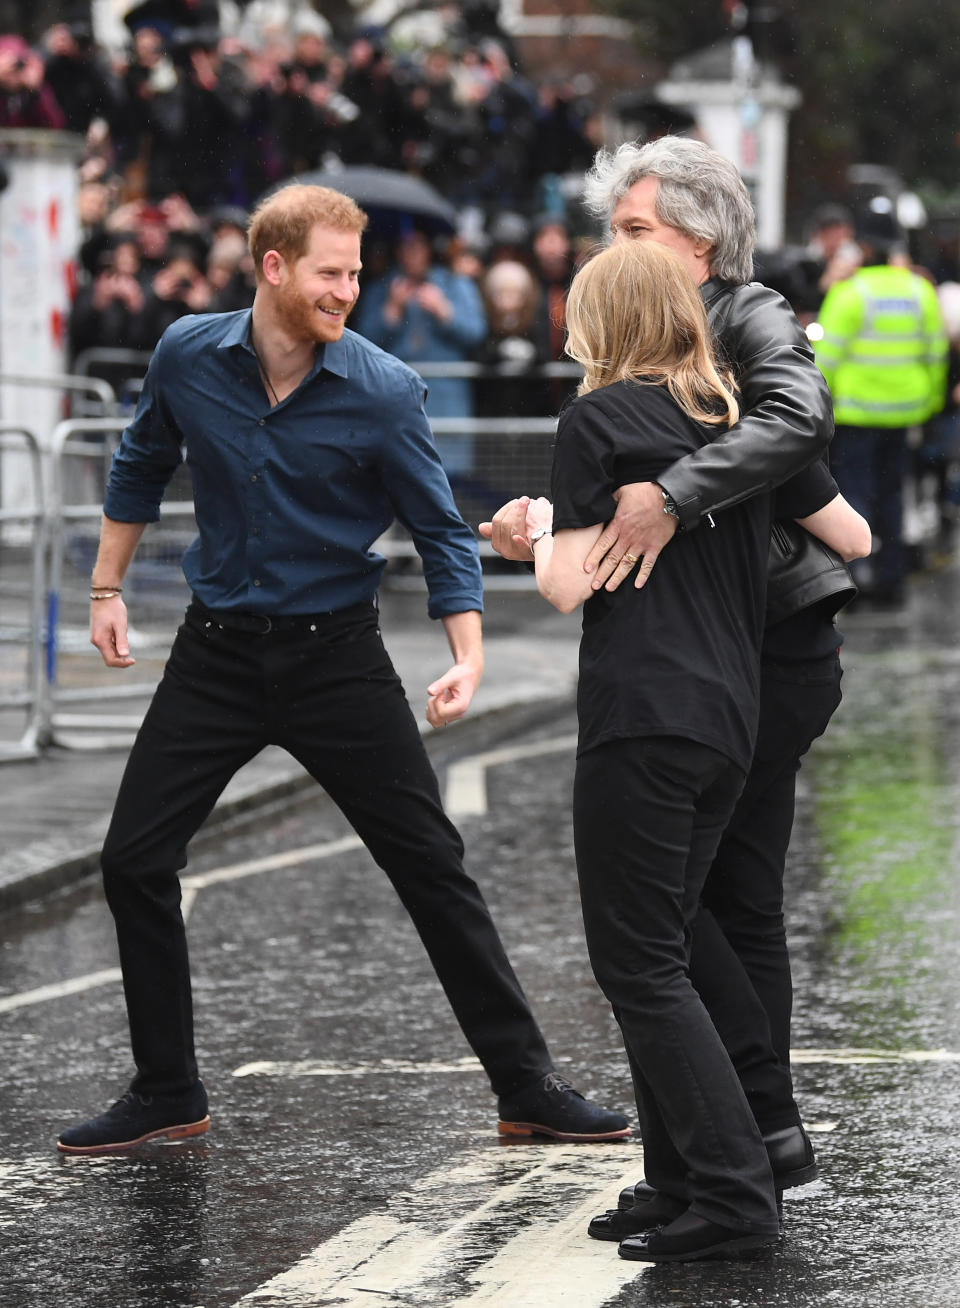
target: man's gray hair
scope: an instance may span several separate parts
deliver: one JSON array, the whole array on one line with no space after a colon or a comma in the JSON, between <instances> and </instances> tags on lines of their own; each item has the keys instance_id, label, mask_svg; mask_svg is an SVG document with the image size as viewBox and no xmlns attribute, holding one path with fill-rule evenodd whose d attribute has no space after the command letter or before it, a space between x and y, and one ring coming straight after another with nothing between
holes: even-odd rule
<instances>
[{"instance_id":1,"label":"man's gray hair","mask_svg":"<svg viewBox=\"0 0 960 1308\"><path fill-rule=\"evenodd\" d=\"M753 274L753 253L756 241L755 216L749 193L733 163L701 141L685 137L665 136L641 146L631 143L622 144L616 151L599 150L585 180L584 203L588 209L602 219L608 219L613 209L634 184L648 176L657 179L656 212L661 222L676 228L695 240L708 241L711 247L710 264L711 275L736 283L750 282Z\"/></svg>"}]
</instances>

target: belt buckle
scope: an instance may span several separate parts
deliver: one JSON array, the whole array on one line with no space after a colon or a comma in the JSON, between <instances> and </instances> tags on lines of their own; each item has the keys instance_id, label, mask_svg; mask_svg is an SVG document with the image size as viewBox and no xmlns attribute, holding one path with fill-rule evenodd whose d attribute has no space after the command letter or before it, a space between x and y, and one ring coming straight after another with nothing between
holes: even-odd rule
<instances>
[{"instance_id":1,"label":"belt buckle","mask_svg":"<svg viewBox=\"0 0 960 1308\"><path fill-rule=\"evenodd\" d=\"M274 629L271 617L268 615L256 615L266 623L266 625L263 631L256 633L262 635L270 634Z\"/></svg>"}]
</instances>

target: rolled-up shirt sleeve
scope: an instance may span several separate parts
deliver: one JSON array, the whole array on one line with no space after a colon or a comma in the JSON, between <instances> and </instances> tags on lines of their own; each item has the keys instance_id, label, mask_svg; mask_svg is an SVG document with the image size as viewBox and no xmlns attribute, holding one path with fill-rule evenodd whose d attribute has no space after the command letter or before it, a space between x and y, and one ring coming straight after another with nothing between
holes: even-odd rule
<instances>
[{"instance_id":1,"label":"rolled-up shirt sleeve","mask_svg":"<svg viewBox=\"0 0 960 1308\"><path fill-rule=\"evenodd\" d=\"M151 360L133 420L124 432L113 458L105 495L103 510L106 516L116 521L131 523L149 523L160 518L160 504L167 486L182 459L182 439L162 397L161 376L167 365L168 347L162 339Z\"/></svg>"},{"instance_id":2,"label":"rolled-up shirt sleeve","mask_svg":"<svg viewBox=\"0 0 960 1308\"><path fill-rule=\"evenodd\" d=\"M428 592L428 614L433 619L461 612L483 609L482 575L476 538L459 513L439 457L423 407L425 388L421 380L410 374L406 402L397 408L395 429L383 449L382 479L397 518L409 532L421 558Z\"/></svg>"}]
</instances>

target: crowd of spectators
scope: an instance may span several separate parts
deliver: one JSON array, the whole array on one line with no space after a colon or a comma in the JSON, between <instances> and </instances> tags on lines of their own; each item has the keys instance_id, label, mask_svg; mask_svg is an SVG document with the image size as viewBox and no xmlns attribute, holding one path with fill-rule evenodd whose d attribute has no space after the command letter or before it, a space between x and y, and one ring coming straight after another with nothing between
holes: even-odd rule
<instances>
[{"instance_id":1,"label":"crowd of spectators","mask_svg":"<svg viewBox=\"0 0 960 1308\"><path fill-rule=\"evenodd\" d=\"M561 179L584 172L599 142L590 103L573 83L552 81L536 86L522 74L506 37L451 28L441 47L397 51L379 29L358 28L348 40L336 42L326 21L305 3L289 21L271 21L269 5L248 4L235 31L223 32L204 0L144 0L126 16L130 36L122 52L98 48L84 14L49 28L36 50L16 35L0 36L0 127L43 127L73 131L86 139L78 186L82 242L69 341L72 360L91 349L116 348L148 355L169 323L187 313L241 309L252 303L255 282L244 235L249 211L262 194L289 177L358 164L400 170L429 181L461 216L472 216L454 233L422 228L413 216L387 235L373 228L365 244L364 289L351 326L412 363L488 365L497 377L431 376L427 411L432 418L538 417L557 413L574 382L537 373L537 365L564 360L564 296L581 255L595 240L571 230ZM826 290L857 267L851 215L840 205L827 205L814 216L805 249L761 255L756 275L785 294L805 324L814 320ZM930 429L917 456L917 481L932 468L945 532L960 515L959 385L952 374L946 413ZM474 436L439 432L438 446L452 480L476 478ZM931 280L960 280L953 265L933 272Z\"/></svg>"},{"instance_id":2,"label":"crowd of spectators","mask_svg":"<svg viewBox=\"0 0 960 1308\"><path fill-rule=\"evenodd\" d=\"M537 177L578 167L589 157L588 108L569 83L555 81L536 88L514 68L504 47L496 41L452 40L441 48L396 55L379 29L361 27L343 47L332 43L324 18L304 7L291 24L224 36L201 5L190 8L191 26L176 26L144 4L128 16L131 42L122 56L110 58L95 46L84 23L60 23L45 34L40 52L31 51L19 37L6 37L0 89L0 125L62 126L84 134L96 118L110 125L121 173L133 168L153 200L180 190L198 210L224 203L248 204L276 179L320 165L329 153L347 162L407 168L430 179L455 201L524 203Z\"/></svg>"},{"instance_id":3,"label":"crowd of spectators","mask_svg":"<svg viewBox=\"0 0 960 1308\"><path fill-rule=\"evenodd\" d=\"M427 406L430 417L539 416L557 412L570 387L569 380L537 377L538 365L564 361L563 301L575 267L593 238L575 238L564 215L545 213L528 218L510 214L511 241L495 240L502 223L469 241L460 236L431 233L412 219L393 240L373 237L366 245L362 293L350 325L386 349L413 363L479 363L497 371L497 378L431 377ZM112 349L149 353L167 326L186 313L236 310L251 306L256 284L245 235L247 212L235 206L223 206L202 217L178 194L154 204L138 199L104 213L97 205L83 208L82 272L70 320L69 347L73 362L86 351ZM115 381L108 364L100 373Z\"/></svg>"},{"instance_id":4,"label":"crowd of spectators","mask_svg":"<svg viewBox=\"0 0 960 1308\"><path fill-rule=\"evenodd\" d=\"M351 325L409 361L505 363L513 374L563 357L563 300L577 257L559 179L585 170L596 148L589 102L570 84L553 80L536 87L519 71L508 40L453 28L443 46L397 53L380 30L359 27L346 42L334 42L327 21L306 5L289 22L271 22L269 9L245 8L236 31L225 33L216 26L216 13L184 0L146 0L126 16L130 39L121 52L99 48L82 11L49 29L35 50L17 36L0 36L0 126L61 128L85 137L78 196L82 239L69 341L72 360L91 348L150 352L169 323L185 313L239 309L252 303L255 282L244 237L248 212L263 193L290 176L360 164L405 171L430 182L461 215L473 215L461 233L421 230L413 220L384 235L373 229L365 245L364 293ZM473 380L437 378L430 384L430 416L555 413L570 385L526 379L497 389ZM467 441L446 452L453 463L469 456Z\"/></svg>"},{"instance_id":5,"label":"crowd of spectators","mask_svg":"<svg viewBox=\"0 0 960 1308\"><path fill-rule=\"evenodd\" d=\"M504 44L453 32L442 47L396 54L380 29L360 27L346 43L333 43L326 20L306 6L287 24L253 27L225 36L201 3L183 7L190 24L174 25L176 4L146 2L126 16L131 32L126 50L112 56L95 45L86 22L60 22L46 33L37 51L16 36L0 36L0 126L42 126L98 135L86 179L156 203L178 193L201 215L226 204L248 207L277 180L322 166L329 160L407 170L432 182L453 204L532 212L541 207L542 179L584 169L593 153L591 105L571 83L554 80L535 87L512 63Z\"/></svg>"}]
</instances>

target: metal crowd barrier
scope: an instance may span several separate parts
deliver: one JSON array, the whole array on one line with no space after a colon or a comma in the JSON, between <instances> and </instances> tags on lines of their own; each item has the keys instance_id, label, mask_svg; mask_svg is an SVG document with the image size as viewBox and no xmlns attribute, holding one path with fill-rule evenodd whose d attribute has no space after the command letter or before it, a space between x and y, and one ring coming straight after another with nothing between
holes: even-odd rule
<instances>
[{"instance_id":1,"label":"metal crowd barrier","mask_svg":"<svg viewBox=\"0 0 960 1308\"><path fill-rule=\"evenodd\" d=\"M89 580L96 555L103 498L112 455L129 418L114 416L75 418L57 424L50 442L47 505L48 556L46 634L42 649L39 739L68 748L97 749L128 743L142 719L142 703L152 694L157 679L144 680L142 666L163 660L190 594L181 571L181 556L197 531L186 465L177 472L163 502L161 522L150 525L142 538L124 584L138 666L126 673L105 667L89 640ZM430 422L445 461L456 502L467 523L475 528L507 499L519 493L547 493L556 421L554 417L437 418ZM402 528L394 527L373 546L389 560L384 585L399 588L424 585L413 542ZM534 583L530 572L506 565L499 569L489 543L479 542L486 560L485 583L489 588L530 588ZM479 365L423 365L424 375L490 375ZM575 379L580 370L562 365L547 365L545 375Z\"/></svg>"},{"instance_id":2,"label":"metal crowd barrier","mask_svg":"<svg viewBox=\"0 0 960 1308\"><path fill-rule=\"evenodd\" d=\"M43 723L44 712L43 689L44 591L47 517L44 508L42 450L39 440L31 430L12 423L0 423L0 450L27 454L32 492L29 502L13 508L0 508L0 566L0 593L3 599L0 614L0 709L26 713L25 722L17 739L0 741L0 761L34 757L45 742Z\"/></svg>"},{"instance_id":3,"label":"metal crowd barrier","mask_svg":"<svg viewBox=\"0 0 960 1308\"><path fill-rule=\"evenodd\" d=\"M123 411L134 406L153 352L110 347L92 347L78 353L72 363L73 372L93 382L104 379L104 384L109 383L116 395L116 402ZM117 412L116 407L108 412Z\"/></svg>"},{"instance_id":4,"label":"metal crowd barrier","mask_svg":"<svg viewBox=\"0 0 960 1308\"><path fill-rule=\"evenodd\" d=\"M89 581L97 551L103 498L112 455L128 418L78 418L59 423L52 435L48 497L49 548L44 728L48 742L71 748L97 749L128 743L142 719L142 713L120 711L124 703L150 698L157 682L104 666L99 653L89 642ZM196 530L188 477L184 466L176 473L163 504L161 522L148 527L124 583L125 598L130 601L133 641L138 658L165 657L189 594L180 569L180 557Z\"/></svg>"},{"instance_id":5,"label":"metal crowd barrier","mask_svg":"<svg viewBox=\"0 0 960 1308\"><path fill-rule=\"evenodd\" d=\"M477 378L492 377L529 377L533 379L577 379L582 376L582 369L577 363L564 361L542 364L531 367L506 363L494 365L466 361L444 362L414 362L409 365L425 379L443 377ZM91 347L78 353L72 364L73 373L80 377L96 376L91 370L98 367L112 368L130 377L142 377L146 372L153 352L113 347Z\"/></svg>"},{"instance_id":6,"label":"metal crowd barrier","mask_svg":"<svg viewBox=\"0 0 960 1308\"><path fill-rule=\"evenodd\" d=\"M546 495L549 491L549 475L557 418L550 416L521 418L507 417L431 418L430 424L444 460L458 508L467 523L475 528L480 521L488 520L505 501L519 494ZM529 367L525 365L414 361L409 364L426 381L439 378L459 378L481 382L553 382L559 397L583 376L582 368L574 362L555 362ZM409 572L403 570L403 564L417 564L415 545L402 527L395 526L375 547L390 560L403 560L401 567L387 572L384 584L400 588L409 585ZM497 571L498 556L487 541L479 540L479 551L486 563L484 579L485 589L529 589L536 586L531 572L508 565Z\"/></svg>"},{"instance_id":7,"label":"metal crowd barrier","mask_svg":"<svg viewBox=\"0 0 960 1308\"><path fill-rule=\"evenodd\" d=\"M558 379L579 380L583 375L583 367L572 361L557 361L532 366L508 363L492 364L463 361L441 362L413 361L409 365L426 380L439 377L457 377L477 379L490 378L527 378L531 380Z\"/></svg>"},{"instance_id":8,"label":"metal crowd barrier","mask_svg":"<svg viewBox=\"0 0 960 1308\"><path fill-rule=\"evenodd\" d=\"M537 418L467 418L431 419L431 426L445 466L456 504L466 523L477 533L478 524L491 518L506 500L521 494L548 495L556 418ZM394 523L373 547L389 561L382 583L386 589L407 590L423 588L422 571L413 540L400 523ZM532 571L501 560L488 541L478 538L479 552L484 565L484 587L486 591L531 590L537 588Z\"/></svg>"},{"instance_id":9,"label":"metal crowd barrier","mask_svg":"<svg viewBox=\"0 0 960 1308\"><path fill-rule=\"evenodd\" d=\"M27 386L44 389L52 389L75 395L92 395L99 403L101 410L104 414L112 414L116 412L117 402L115 390L106 380L97 377L74 374L12 374L0 373L0 387L8 385Z\"/></svg>"},{"instance_id":10,"label":"metal crowd barrier","mask_svg":"<svg viewBox=\"0 0 960 1308\"><path fill-rule=\"evenodd\" d=\"M511 418L435 418L430 424L448 471L448 478L462 516L473 526L477 520L486 519L509 498L522 493L540 495L548 493L556 419L551 417Z\"/></svg>"}]
</instances>

